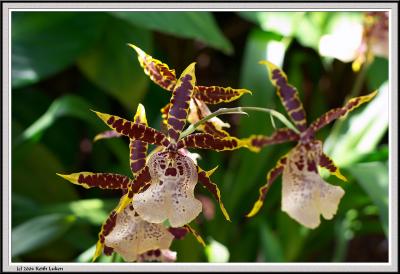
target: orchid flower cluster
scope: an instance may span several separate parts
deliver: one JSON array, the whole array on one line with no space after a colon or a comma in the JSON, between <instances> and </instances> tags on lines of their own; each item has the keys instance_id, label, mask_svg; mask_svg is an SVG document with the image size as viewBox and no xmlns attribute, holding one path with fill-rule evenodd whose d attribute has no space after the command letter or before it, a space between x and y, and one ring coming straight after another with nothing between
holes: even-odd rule
<instances>
[{"instance_id":1,"label":"orchid flower cluster","mask_svg":"<svg viewBox=\"0 0 400 274\"><path fill-rule=\"evenodd\" d=\"M336 119L341 117L374 97L376 93L351 99L342 107L327 112L307 127L305 113L296 88L290 85L284 72L270 62L263 61L269 70L270 78L293 124L288 121L283 115L272 110L249 107L241 107L229 109L221 109L212 114L207 105L231 102L246 94L251 94L250 90L227 87L196 85L195 63L190 64L177 78L174 70L134 45L128 44L136 51L140 65L153 82L171 93L170 102L160 110L167 131L163 132L148 126L144 106L140 104L132 121L114 115L93 111L111 129L97 135L94 140L125 136L129 138L129 163L133 178L121 174L82 172L67 175L57 174L75 184L88 188L115 189L121 190L121 197L118 204L102 225L93 260L102 254L110 255L114 252L119 253L125 261L155 261L170 262L176 260L176 253L169 249L174 239L182 239L189 231L204 246L204 240L189 224L203 211L202 204L193 194L198 182L212 194L217 201L226 220L230 221L230 217L223 204L219 188L210 178L217 168L206 171L197 165L196 156L189 149L209 149L217 151L235 150L241 148L246 148L256 152L265 146L293 141L298 143L290 152L281 158L273 169L268 172L266 184L260 188L258 199L247 216L254 216L260 209L264 201L268 190L279 174L283 173L282 186L282 210L301 224L310 228L316 228L320 222L320 213L326 219L331 219L336 212L344 192L342 188L328 184L319 176L317 166L324 167L341 179L346 180L331 158L323 153L322 142L315 139L315 133L321 128ZM258 110L268 112L278 118L289 127L278 129L270 136L254 135L242 139L232 136L222 128L230 126L216 116L220 114L235 113L242 113L247 110ZM155 149L148 154L148 144L156 145ZM187 121L189 126L185 128Z\"/></svg>"}]
</instances>

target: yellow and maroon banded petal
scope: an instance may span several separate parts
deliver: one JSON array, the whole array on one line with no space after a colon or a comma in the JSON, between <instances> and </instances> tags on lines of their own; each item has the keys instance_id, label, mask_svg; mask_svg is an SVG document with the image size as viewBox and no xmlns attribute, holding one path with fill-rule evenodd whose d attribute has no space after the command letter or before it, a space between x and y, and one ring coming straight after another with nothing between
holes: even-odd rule
<instances>
[{"instance_id":1,"label":"yellow and maroon banded petal","mask_svg":"<svg viewBox=\"0 0 400 274\"><path fill-rule=\"evenodd\" d=\"M130 139L130 146L129 144L130 152L130 167L132 172L135 177L139 171L145 166L146 162L147 153L148 145L147 143L139 140ZM139 104L133 121L137 124L141 124L147 126L147 120L144 106L141 104Z\"/></svg>"},{"instance_id":2,"label":"yellow and maroon banded petal","mask_svg":"<svg viewBox=\"0 0 400 274\"><path fill-rule=\"evenodd\" d=\"M194 89L194 97L202 101L207 104L213 104L226 103L231 102L239 98L245 94L252 94L250 90L244 89L234 89L230 87L208 86L209 87L203 86L196 86Z\"/></svg>"},{"instance_id":3,"label":"yellow and maroon banded petal","mask_svg":"<svg viewBox=\"0 0 400 274\"><path fill-rule=\"evenodd\" d=\"M186 224L185 226L184 224L184 228L185 228L194 235L194 236L199 243L204 247L206 246L204 241L200 235L201 234L198 234L196 230L193 229L190 225Z\"/></svg>"},{"instance_id":4,"label":"yellow and maroon banded petal","mask_svg":"<svg viewBox=\"0 0 400 274\"><path fill-rule=\"evenodd\" d=\"M134 195L142 191L144 191L150 186L151 180L152 179L149 170L148 166L146 166L138 172L136 177L135 178L128 186L128 190L126 194L121 198L119 204L115 210L117 214L119 213L131 202Z\"/></svg>"},{"instance_id":5,"label":"yellow and maroon banded petal","mask_svg":"<svg viewBox=\"0 0 400 274\"><path fill-rule=\"evenodd\" d=\"M141 66L144 70L145 74L149 76L152 81L164 89L171 91L173 91L177 81L175 71L170 69L167 65L147 54L142 50L136 46L132 44L127 44L135 50L138 55L138 59Z\"/></svg>"},{"instance_id":6,"label":"yellow and maroon banded petal","mask_svg":"<svg viewBox=\"0 0 400 274\"><path fill-rule=\"evenodd\" d=\"M170 102L171 106L168 113L168 126L168 135L171 141L176 143L178 140L181 132L185 126L189 108L190 101L192 97L193 93L193 89L195 85L196 81L195 74L195 63L192 63L185 69L178 81L174 89Z\"/></svg>"},{"instance_id":7,"label":"yellow and maroon banded petal","mask_svg":"<svg viewBox=\"0 0 400 274\"><path fill-rule=\"evenodd\" d=\"M121 137L122 135L113 130L108 130L106 131L105 131L96 135L93 140L95 142L102 139L107 139L112 138Z\"/></svg>"},{"instance_id":8,"label":"yellow and maroon banded petal","mask_svg":"<svg viewBox=\"0 0 400 274\"><path fill-rule=\"evenodd\" d=\"M230 127L229 123L225 123L217 117L214 117L197 127L197 130L205 132L221 138L230 136L229 133L222 129L224 127ZM190 111L188 117L188 121L192 124L194 124L205 117L211 114L211 112L205 103L193 97L190 103Z\"/></svg>"},{"instance_id":9,"label":"yellow and maroon banded petal","mask_svg":"<svg viewBox=\"0 0 400 274\"><path fill-rule=\"evenodd\" d=\"M344 117L350 112L361 105L371 100L377 93L377 91L375 91L367 95L356 97L351 99L342 107L333 109L327 112L313 122L307 130L307 133L312 135L314 133L326 125L338 118Z\"/></svg>"},{"instance_id":10,"label":"yellow and maroon banded petal","mask_svg":"<svg viewBox=\"0 0 400 274\"><path fill-rule=\"evenodd\" d=\"M234 150L240 148L245 145L243 141L237 138L233 137L229 137L219 138L207 133L194 133L196 134L191 134L185 137L178 142L177 147L178 149L183 148L192 148L209 149L217 151Z\"/></svg>"},{"instance_id":11,"label":"yellow and maroon banded petal","mask_svg":"<svg viewBox=\"0 0 400 274\"><path fill-rule=\"evenodd\" d=\"M97 257L101 255L103 248L105 248L104 244L105 240L105 237L111 232L114 227L116 223L116 219L117 215L115 210L113 210L109 215L106 220L103 224L100 231L98 235L99 239L97 243L96 244L96 249L92 261L93 263L97 258ZM106 252L106 248L104 251Z\"/></svg>"},{"instance_id":12,"label":"yellow and maroon banded petal","mask_svg":"<svg viewBox=\"0 0 400 274\"><path fill-rule=\"evenodd\" d=\"M246 147L255 152L259 152L262 147L269 145L278 144L291 141L298 141L299 139L299 135L291 129L287 128L283 128L275 131L271 136L259 135L252 135L249 137L241 140L246 143Z\"/></svg>"},{"instance_id":13,"label":"yellow and maroon banded petal","mask_svg":"<svg viewBox=\"0 0 400 274\"><path fill-rule=\"evenodd\" d=\"M198 181L209 191L210 191L218 202L221 210L226 220L230 221L230 218L222 202L219 188L218 187L215 183L211 182L210 178L209 178L214 171L218 168L218 166L213 169L207 172L203 170L199 167L197 167L198 171Z\"/></svg>"},{"instance_id":14,"label":"yellow and maroon banded petal","mask_svg":"<svg viewBox=\"0 0 400 274\"><path fill-rule=\"evenodd\" d=\"M288 83L287 77L285 73L279 68L273 64L267 61L260 61L260 64L265 64L269 72L270 79L273 84L277 89L277 93L280 99L288 114L299 130L303 131L307 129L306 113L305 112L302 103L299 98L297 89L293 86Z\"/></svg>"},{"instance_id":15,"label":"yellow and maroon banded petal","mask_svg":"<svg viewBox=\"0 0 400 274\"><path fill-rule=\"evenodd\" d=\"M166 136L162 133L153 128L141 124L137 124L117 116L112 115L98 112L94 111L99 117L105 123L112 129L121 134L127 136L131 139L139 140L150 144L154 144L162 146L168 146L170 142Z\"/></svg>"},{"instance_id":16,"label":"yellow and maroon banded petal","mask_svg":"<svg viewBox=\"0 0 400 274\"><path fill-rule=\"evenodd\" d=\"M320 156L319 161L319 166L320 166L327 169L333 175L334 175L341 180L347 182L347 181L346 177L342 175L339 169L335 164L331 158L324 153L323 152Z\"/></svg>"},{"instance_id":17,"label":"yellow and maroon banded petal","mask_svg":"<svg viewBox=\"0 0 400 274\"><path fill-rule=\"evenodd\" d=\"M283 171L285 165L287 161L287 153L286 155L280 158L276 164L275 167L270 170L267 175L266 178L267 183L259 189L259 197L258 199L253 206L253 207L250 212L245 216L248 217L252 217L258 213L262 206L264 202L266 195L272 184L275 180Z\"/></svg>"},{"instance_id":18,"label":"yellow and maroon banded petal","mask_svg":"<svg viewBox=\"0 0 400 274\"><path fill-rule=\"evenodd\" d=\"M77 173L73 173L68 175L58 174L57 175L69 181L74 184L80 185L86 188L98 187L102 189L122 189L127 188L130 182L131 182L129 178L125 176L117 174L107 173L100 173L82 172Z\"/></svg>"}]
</instances>

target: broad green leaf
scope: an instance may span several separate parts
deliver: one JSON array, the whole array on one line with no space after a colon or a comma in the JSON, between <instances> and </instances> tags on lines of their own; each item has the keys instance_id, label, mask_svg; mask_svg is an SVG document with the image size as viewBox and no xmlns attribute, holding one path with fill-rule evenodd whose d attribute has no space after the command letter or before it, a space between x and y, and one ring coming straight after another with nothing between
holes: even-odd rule
<instances>
[{"instance_id":1,"label":"broad green leaf","mask_svg":"<svg viewBox=\"0 0 400 274\"><path fill-rule=\"evenodd\" d=\"M261 225L259 226L264 257L266 262L284 262L283 250L282 249L281 243L276 233L273 232L270 227L267 223L266 221L263 221Z\"/></svg>"},{"instance_id":2,"label":"broad green leaf","mask_svg":"<svg viewBox=\"0 0 400 274\"><path fill-rule=\"evenodd\" d=\"M123 20L107 15L106 27L102 36L98 43L78 59L78 65L82 72L93 82L99 87L114 97L129 110L135 109L138 103L142 98L149 82L148 78L140 67L136 54L127 45L127 43L132 43L137 45L146 51L151 53L151 33L147 30L143 30L132 25Z\"/></svg>"},{"instance_id":3,"label":"broad green leaf","mask_svg":"<svg viewBox=\"0 0 400 274\"><path fill-rule=\"evenodd\" d=\"M38 217L31 219L24 223L18 226L12 230L11 256L17 256L39 248L51 242L59 237L68 230L68 228L75 222L75 217L61 214L52 214Z\"/></svg>"},{"instance_id":4,"label":"broad green leaf","mask_svg":"<svg viewBox=\"0 0 400 274\"><path fill-rule=\"evenodd\" d=\"M58 72L73 64L77 57L92 45L99 36L104 23L104 18L100 13L86 12L21 12L13 11L12 16L12 87L19 87L37 82Z\"/></svg>"},{"instance_id":5,"label":"broad green leaf","mask_svg":"<svg viewBox=\"0 0 400 274\"><path fill-rule=\"evenodd\" d=\"M374 90L378 88L388 80L389 67L388 60L388 59L381 57L375 57L373 62L372 63L368 68L366 74L366 81L370 90Z\"/></svg>"},{"instance_id":6,"label":"broad green leaf","mask_svg":"<svg viewBox=\"0 0 400 274\"><path fill-rule=\"evenodd\" d=\"M373 100L369 102L359 110L349 113L345 120L338 120L324 143L324 150L335 162L339 166L344 167L350 165L359 159L364 155L369 153L375 150L377 145L388 129L389 110L387 106L388 102L388 96L389 90L387 82L380 87L377 95Z\"/></svg>"},{"instance_id":7,"label":"broad green leaf","mask_svg":"<svg viewBox=\"0 0 400 274\"><path fill-rule=\"evenodd\" d=\"M77 118L83 120L93 127L100 131L106 130L106 126L97 118L95 114L90 111L93 107L81 97L73 95L66 95L57 99L53 102L45 113L30 126L14 141L13 148L15 148L27 141L37 142L46 130L50 127L60 118L65 116ZM110 146L111 150L119 160L121 164L127 163L126 148L125 150L123 140L113 140L113 142L106 142L107 145ZM19 147L19 151L21 154L21 150ZM59 168L56 172L60 172Z\"/></svg>"},{"instance_id":8,"label":"broad green leaf","mask_svg":"<svg viewBox=\"0 0 400 274\"><path fill-rule=\"evenodd\" d=\"M194 39L198 40L212 47L220 50L227 54L233 54L233 47L229 41L224 36L217 24L211 12L169 12L159 11L157 12L112 12L111 14L132 23L133 24L151 30L158 31L180 37Z\"/></svg>"},{"instance_id":9,"label":"broad green leaf","mask_svg":"<svg viewBox=\"0 0 400 274\"><path fill-rule=\"evenodd\" d=\"M215 263L225 263L229 261L229 251L226 246L223 245L215 240L211 238L210 237L209 244L205 247L205 251L207 258L208 262Z\"/></svg>"},{"instance_id":10,"label":"broad green leaf","mask_svg":"<svg viewBox=\"0 0 400 274\"><path fill-rule=\"evenodd\" d=\"M372 162L368 163L362 163L354 164L346 169L354 176L365 191L370 197L374 203L379 209L381 224L387 236L388 234L388 212L389 190L389 173L387 164L380 162Z\"/></svg>"},{"instance_id":11,"label":"broad green leaf","mask_svg":"<svg viewBox=\"0 0 400 274\"><path fill-rule=\"evenodd\" d=\"M24 147L23 151L19 151L18 156L14 153L12 161L12 192L31 198L34 201L44 203L49 203L73 200L77 198L77 194L73 185L71 184L66 184L56 174L56 172L61 172L63 168L57 157L42 144L33 144Z\"/></svg>"}]
</instances>

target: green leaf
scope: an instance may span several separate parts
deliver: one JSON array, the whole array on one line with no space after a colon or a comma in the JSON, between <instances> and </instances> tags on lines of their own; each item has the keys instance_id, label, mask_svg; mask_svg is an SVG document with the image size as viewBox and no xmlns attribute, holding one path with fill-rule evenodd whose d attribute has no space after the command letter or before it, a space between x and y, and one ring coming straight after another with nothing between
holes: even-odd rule
<instances>
[{"instance_id":1,"label":"green leaf","mask_svg":"<svg viewBox=\"0 0 400 274\"><path fill-rule=\"evenodd\" d=\"M37 82L42 79L52 75L64 69L73 63L79 55L92 45L99 36L102 27L104 22L103 17L99 13L87 12L89 13L77 12L17 12L13 11L12 17L12 87L20 87Z\"/></svg>"},{"instance_id":2,"label":"green leaf","mask_svg":"<svg viewBox=\"0 0 400 274\"><path fill-rule=\"evenodd\" d=\"M377 145L383 136L387 132L388 126L388 106L387 108L389 90L387 82L379 88L378 95L364 106L363 105L360 109L348 114L345 120L337 121L330 134L324 143L324 150L335 162L339 166L343 167L348 166L357 161L364 155L375 150Z\"/></svg>"},{"instance_id":3,"label":"green leaf","mask_svg":"<svg viewBox=\"0 0 400 274\"><path fill-rule=\"evenodd\" d=\"M117 99L123 105L128 109L135 109L139 101L141 100L149 82L147 77L140 67L136 54L127 45L127 43L132 43L137 45L146 51L151 52L151 34L148 30L144 30L133 26L122 20L111 16L107 16L106 28L102 36L97 45L83 55L78 61L78 66L85 75L99 87Z\"/></svg>"},{"instance_id":4,"label":"green leaf","mask_svg":"<svg viewBox=\"0 0 400 274\"><path fill-rule=\"evenodd\" d=\"M68 230L75 220L75 218L71 216L67 216L62 214L52 214L50 215L46 215L34 218L18 226L12 230L12 234L11 253L12 257L21 255L28 252L39 248L53 241L59 237Z\"/></svg>"},{"instance_id":5,"label":"green leaf","mask_svg":"<svg viewBox=\"0 0 400 274\"><path fill-rule=\"evenodd\" d=\"M59 118L66 116L77 118L86 122L100 132L101 131L106 130L106 125L97 118L95 114L89 110L93 107L81 97L73 95L66 95L53 101L53 102L45 113L30 126L14 141L13 148L16 148L27 141L37 142L47 129L53 125ZM105 142L111 149L111 150L119 160L121 164L126 164L127 160L125 146L122 140L113 140L113 142ZM19 148L19 152L22 153L23 148ZM56 172L61 172L59 168Z\"/></svg>"},{"instance_id":6,"label":"green leaf","mask_svg":"<svg viewBox=\"0 0 400 274\"><path fill-rule=\"evenodd\" d=\"M279 239L275 233L273 232L269 226L266 221L263 221L259 227L260 231L262 246L264 254L265 261L268 262L284 262L284 259L282 247Z\"/></svg>"},{"instance_id":7,"label":"green leaf","mask_svg":"<svg viewBox=\"0 0 400 274\"><path fill-rule=\"evenodd\" d=\"M347 168L350 173L354 176L365 191L370 197L376 206L379 208L380 218L385 234L388 235L388 210L389 188L389 175L388 168L387 164L380 162L371 162L369 163L361 163L355 164Z\"/></svg>"},{"instance_id":8,"label":"green leaf","mask_svg":"<svg viewBox=\"0 0 400 274\"><path fill-rule=\"evenodd\" d=\"M374 90L380 87L384 82L388 80L389 67L388 60L388 59L381 57L375 57L373 62L370 64L366 73L366 79L368 86L370 90Z\"/></svg>"},{"instance_id":9,"label":"green leaf","mask_svg":"<svg viewBox=\"0 0 400 274\"><path fill-rule=\"evenodd\" d=\"M213 16L210 12L159 12L112 12L111 14L141 27L185 38L196 39L214 48L221 50L226 54L233 54L233 47L220 30Z\"/></svg>"}]
</instances>

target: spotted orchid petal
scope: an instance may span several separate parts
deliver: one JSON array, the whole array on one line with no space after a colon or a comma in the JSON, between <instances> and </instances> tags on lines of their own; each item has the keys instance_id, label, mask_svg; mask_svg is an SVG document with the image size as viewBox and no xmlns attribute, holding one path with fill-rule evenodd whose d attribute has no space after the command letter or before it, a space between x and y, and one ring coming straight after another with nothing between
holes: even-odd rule
<instances>
[{"instance_id":1,"label":"spotted orchid petal","mask_svg":"<svg viewBox=\"0 0 400 274\"><path fill-rule=\"evenodd\" d=\"M177 252L172 251L168 249L157 249L155 250L151 250L139 255L137 262L175 262L177 258Z\"/></svg>"},{"instance_id":2,"label":"spotted orchid petal","mask_svg":"<svg viewBox=\"0 0 400 274\"><path fill-rule=\"evenodd\" d=\"M171 106L169 109L167 121L168 135L171 141L176 143L185 125L189 110L189 104L193 94L193 89L195 85L196 81L195 74L194 75L195 67L195 63L193 63L187 67L181 75L174 89L170 102Z\"/></svg>"},{"instance_id":3,"label":"spotted orchid petal","mask_svg":"<svg viewBox=\"0 0 400 274\"><path fill-rule=\"evenodd\" d=\"M161 146L168 146L170 142L169 142L167 137L162 133L150 127L140 124L134 123L123 118L117 116L99 112L94 111L103 122L105 123L112 129L119 133L129 137L131 139L139 140L145 142L149 144L153 144Z\"/></svg>"},{"instance_id":4,"label":"spotted orchid petal","mask_svg":"<svg viewBox=\"0 0 400 274\"><path fill-rule=\"evenodd\" d=\"M152 155L149 159L147 165L149 169L151 178L151 183L146 191L136 194L132 203L135 209L144 220L153 223L161 223L167 219L172 227L180 227L190 222L199 215L202 209L202 204L194 196L194 189L197 183L198 178L196 164L188 157L176 152L164 151Z\"/></svg>"},{"instance_id":5,"label":"spotted orchid petal","mask_svg":"<svg viewBox=\"0 0 400 274\"><path fill-rule=\"evenodd\" d=\"M245 216L248 217L252 217L257 214L263 205L266 195L271 186L278 176L282 173L284 168L287 161L287 155L285 155L278 160L276 164L268 173L266 177L266 184L262 186L259 190L259 197L258 199L253 206L253 207L250 212Z\"/></svg>"},{"instance_id":6,"label":"spotted orchid petal","mask_svg":"<svg viewBox=\"0 0 400 274\"><path fill-rule=\"evenodd\" d=\"M333 109L327 112L313 122L309 127L305 133L304 131L302 138L306 138L314 135L317 131L331 122L339 118L344 118L347 114L363 104L370 101L377 94L377 90L367 95L356 97L351 99L342 107Z\"/></svg>"},{"instance_id":7,"label":"spotted orchid petal","mask_svg":"<svg viewBox=\"0 0 400 274\"><path fill-rule=\"evenodd\" d=\"M220 138L227 137L229 136L229 133L223 130L223 126L228 128L231 126L227 123L225 123L217 117L213 117L205 123L200 125L197 129L206 133L208 133ZM211 114L211 112L205 103L195 98L190 101L190 111L188 117L188 121L192 124L194 124L205 117Z\"/></svg>"},{"instance_id":8,"label":"spotted orchid petal","mask_svg":"<svg viewBox=\"0 0 400 274\"><path fill-rule=\"evenodd\" d=\"M343 181L347 182L347 181L346 177L342 175L339 169L336 165L331 158L324 153L323 152L320 156L319 162L319 166L327 169L330 173L338 178Z\"/></svg>"},{"instance_id":9,"label":"spotted orchid petal","mask_svg":"<svg viewBox=\"0 0 400 274\"><path fill-rule=\"evenodd\" d=\"M248 138L242 139L247 145L246 147L255 152L259 152L263 147L270 145L283 143L291 141L298 141L299 139L299 135L291 129L287 128L283 128L281 129L277 129L271 136L259 135L252 135Z\"/></svg>"},{"instance_id":10,"label":"spotted orchid petal","mask_svg":"<svg viewBox=\"0 0 400 274\"><path fill-rule=\"evenodd\" d=\"M119 253L125 261L136 261L139 255L151 250L160 249L168 249L170 246L174 237L163 224L157 224L146 222L137 214L132 206L127 206L122 213L116 215L114 227L109 234L105 236L104 242L106 246L113 248L115 252Z\"/></svg>"},{"instance_id":11,"label":"spotted orchid petal","mask_svg":"<svg viewBox=\"0 0 400 274\"><path fill-rule=\"evenodd\" d=\"M234 137L230 137L218 138L210 134L206 133L194 133L196 134L191 134L181 139L177 144L177 148L190 148L211 149L216 151L233 150L238 149L245 145L244 142L239 139Z\"/></svg>"},{"instance_id":12,"label":"spotted orchid petal","mask_svg":"<svg viewBox=\"0 0 400 274\"><path fill-rule=\"evenodd\" d=\"M97 187L103 189L122 189L126 188L131 181L128 177L122 175L110 173L102 173L82 172L77 173L67 174L56 174L59 176L69 181L74 184L76 184L88 189L89 188Z\"/></svg>"},{"instance_id":13,"label":"spotted orchid petal","mask_svg":"<svg viewBox=\"0 0 400 274\"><path fill-rule=\"evenodd\" d=\"M148 147L148 143L138 140L130 139L129 150L130 148L130 167L132 172L135 177L141 169L142 170L145 167ZM134 123L143 125L148 127L144 106L141 104L139 104L135 115L133 119Z\"/></svg>"},{"instance_id":14,"label":"spotted orchid petal","mask_svg":"<svg viewBox=\"0 0 400 274\"><path fill-rule=\"evenodd\" d=\"M211 104L228 103L238 99L245 94L252 94L250 90L244 89L234 89L230 87L208 86L196 86L194 90L194 96L198 99L202 101L207 104Z\"/></svg>"},{"instance_id":15,"label":"spotted orchid petal","mask_svg":"<svg viewBox=\"0 0 400 274\"><path fill-rule=\"evenodd\" d=\"M287 163L284 168L282 178L282 210L288 213L289 216L301 224L312 229L318 227L320 223L320 215L329 220L335 215L340 201L344 194L344 190L340 187L331 185L324 181L318 173L317 167L320 161L319 156L322 152L322 143L319 141L314 141L307 144L299 144L289 152Z\"/></svg>"},{"instance_id":16,"label":"spotted orchid petal","mask_svg":"<svg viewBox=\"0 0 400 274\"><path fill-rule=\"evenodd\" d=\"M304 131L307 127L306 114L303 107L302 103L299 98L297 89L293 86L288 83L287 77L285 73L279 68L275 65L267 61L261 61L260 64L265 64L269 72L270 79L273 84L277 89L277 93L280 99L288 114L296 126L300 131Z\"/></svg>"},{"instance_id":17,"label":"spotted orchid petal","mask_svg":"<svg viewBox=\"0 0 400 274\"><path fill-rule=\"evenodd\" d=\"M217 167L209 171L205 171L203 170L199 167L197 167L198 173L198 179L201 184L209 191L210 191L218 202L221 210L226 220L230 221L230 218L222 202L221 197L220 191L217 185L211 181L210 177L212 174L217 168Z\"/></svg>"},{"instance_id":18,"label":"spotted orchid petal","mask_svg":"<svg viewBox=\"0 0 400 274\"><path fill-rule=\"evenodd\" d=\"M149 55L142 50L138 47L132 44L127 44L135 50L138 56L139 62L145 73L149 76L152 81L164 89L171 91L173 91L177 81L175 71L170 69L167 64L165 64Z\"/></svg>"}]
</instances>

